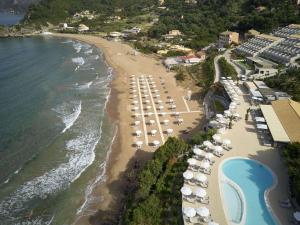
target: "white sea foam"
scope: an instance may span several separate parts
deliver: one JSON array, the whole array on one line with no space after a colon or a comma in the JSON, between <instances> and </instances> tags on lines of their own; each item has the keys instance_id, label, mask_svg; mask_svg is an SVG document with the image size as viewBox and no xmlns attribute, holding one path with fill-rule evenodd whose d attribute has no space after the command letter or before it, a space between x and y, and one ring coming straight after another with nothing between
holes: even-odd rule
<instances>
[{"instance_id":1,"label":"white sea foam","mask_svg":"<svg viewBox=\"0 0 300 225\"><path fill-rule=\"evenodd\" d=\"M82 44L78 42L73 42L73 47L76 51L76 53L80 53L80 52L82 48Z\"/></svg>"},{"instance_id":2,"label":"white sea foam","mask_svg":"<svg viewBox=\"0 0 300 225\"><path fill-rule=\"evenodd\" d=\"M87 56L88 55L93 53L93 49L92 48L87 50L84 52Z\"/></svg>"},{"instance_id":3,"label":"white sea foam","mask_svg":"<svg viewBox=\"0 0 300 225\"><path fill-rule=\"evenodd\" d=\"M9 216L13 213L17 213L23 211L28 202L37 198L45 199L50 195L59 192L59 191L67 188L69 184L75 181L86 169L90 165L91 165L95 158L94 150L100 138L97 130L87 129L88 130L76 138L68 141L66 145L69 157L67 162L59 165L58 167L53 169L34 179L25 183L21 186L11 195L3 199L0 203L0 216Z\"/></svg>"},{"instance_id":4,"label":"white sea foam","mask_svg":"<svg viewBox=\"0 0 300 225\"><path fill-rule=\"evenodd\" d=\"M80 85L77 85L77 89L84 90L90 88L90 87L93 83L93 81L91 81L84 84Z\"/></svg>"},{"instance_id":5,"label":"white sea foam","mask_svg":"<svg viewBox=\"0 0 300 225\"><path fill-rule=\"evenodd\" d=\"M80 66L84 65L85 61L83 57L75 57L77 58L72 58L72 62Z\"/></svg>"}]
</instances>

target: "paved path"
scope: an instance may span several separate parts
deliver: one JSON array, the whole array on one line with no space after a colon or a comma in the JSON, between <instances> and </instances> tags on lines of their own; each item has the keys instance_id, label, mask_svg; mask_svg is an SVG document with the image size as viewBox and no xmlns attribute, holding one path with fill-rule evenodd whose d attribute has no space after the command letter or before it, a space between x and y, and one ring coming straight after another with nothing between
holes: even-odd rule
<instances>
[{"instance_id":1,"label":"paved path","mask_svg":"<svg viewBox=\"0 0 300 225\"><path fill-rule=\"evenodd\" d=\"M218 62L221 57L223 57L223 55L219 55L215 57L214 60L215 74L214 83L216 83L220 81L221 73L220 68Z\"/></svg>"}]
</instances>

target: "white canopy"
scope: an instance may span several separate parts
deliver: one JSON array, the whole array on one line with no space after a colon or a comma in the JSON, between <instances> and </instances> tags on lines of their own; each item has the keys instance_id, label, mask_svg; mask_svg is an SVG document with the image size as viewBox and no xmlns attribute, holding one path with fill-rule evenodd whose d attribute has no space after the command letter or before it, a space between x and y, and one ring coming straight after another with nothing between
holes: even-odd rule
<instances>
[{"instance_id":1,"label":"white canopy","mask_svg":"<svg viewBox=\"0 0 300 225\"><path fill-rule=\"evenodd\" d=\"M135 125L139 125L140 123L140 121L135 121L134 123Z\"/></svg>"},{"instance_id":2,"label":"white canopy","mask_svg":"<svg viewBox=\"0 0 300 225\"><path fill-rule=\"evenodd\" d=\"M147 105L149 106L146 106L147 109L151 109L151 106Z\"/></svg>"},{"instance_id":3,"label":"white canopy","mask_svg":"<svg viewBox=\"0 0 300 225\"><path fill-rule=\"evenodd\" d=\"M153 129L152 131L151 129L151 134L153 134L153 135L157 133L157 130Z\"/></svg>"},{"instance_id":4,"label":"white canopy","mask_svg":"<svg viewBox=\"0 0 300 225\"><path fill-rule=\"evenodd\" d=\"M167 128L167 133L169 134L173 132L173 129L169 128L168 130Z\"/></svg>"},{"instance_id":5,"label":"white canopy","mask_svg":"<svg viewBox=\"0 0 300 225\"><path fill-rule=\"evenodd\" d=\"M189 165L196 165L197 164L197 160L196 160L193 158L189 158L187 161Z\"/></svg>"},{"instance_id":6,"label":"white canopy","mask_svg":"<svg viewBox=\"0 0 300 225\"><path fill-rule=\"evenodd\" d=\"M145 103L149 103L151 101L149 100L145 100Z\"/></svg>"},{"instance_id":7,"label":"white canopy","mask_svg":"<svg viewBox=\"0 0 300 225\"><path fill-rule=\"evenodd\" d=\"M232 113L228 110L225 110L224 112L225 116L230 116L231 114Z\"/></svg>"},{"instance_id":8,"label":"white canopy","mask_svg":"<svg viewBox=\"0 0 300 225\"><path fill-rule=\"evenodd\" d=\"M219 118L223 118L223 115L221 114L216 114L216 117Z\"/></svg>"},{"instance_id":9,"label":"white canopy","mask_svg":"<svg viewBox=\"0 0 300 225\"><path fill-rule=\"evenodd\" d=\"M293 215L295 219L299 222L300 222L300 212L298 211L293 214Z\"/></svg>"},{"instance_id":10,"label":"white canopy","mask_svg":"<svg viewBox=\"0 0 300 225\"><path fill-rule=\"evenodd\" d=\"M223 151L223 148L220 146L215 146L214 150L215 152L219 152L219 153Z\"/></svg>"},{"instance_id":11,"label":"white canopy","mask_svg":"<svg viewBox=\"0 0 300 225\"><path fill-rule=\"evenodd\" d=\"M153 144L157 146L158 145L161 143L157 140L155 140L154 139Z\"/></svg>"},{"instance_id":12,"label":"white canopy","mask_svg":"<svg viewBox=\"0 0 300 225\"><path fill-rule=\"evenodd\" d=\"M150 125L151 124L154 124L156 122L153 120L149 120Z\"/></svg>"},{"instance_id":13,"label":"white canopy","mask_svg":"<svg viewBox=\"0 0 300 225\"><path fill-rule=\"evenodd\" d=\"M268 129L268 126L264 124L257 124L256 127L257 125L257 129L261 129L266 130Z\"/></svg>"},{"instance_id":14,"label":"white canopy","mask_svg":"<svg viewBox=\"0 0 300 225\"><path fill-rule=\"evenodd\" d=\"M201 208L197 208L196 211L199 216L204 217L208 217L210 214L209 210L207 209L209 208L203 207L199 207Z\"/></svg>"},{"instance_id":15,"label":"white canopy","mask_svg":"<svg viewBox=\"0 0 300 225\"><path fill-rule=\"evenodd\" d=\"M211 147L213 144L209 141L205 141L204 140L203 145L207 147Z\"/></svg>"},{"instance_id":16,"label":"white canopy","mask_svg":"<svg viewBox=\"0 0 300 225\"><path fill-rule=\"evenodd\" d=\"M141 141L137 141L136 144L138 146L140 146L144 143Z\"/></svg>"},{"instance_id":17,"label":"white canopy","mask_svg":"<svg viewBox=\"0 0 300 225\"><path fill-rule=\"evenodd\" d=\"M204 151L198 148L193 148L194 155L195 154L199 156L203 156L204 155Z\"/></svg>"},{"instance_id":18,"label":"white canopy","mask_svg":"<svg viewBox=\"0 0 300 225\"><path fill-rule=\"evenodd\" d=\"M138 102L139 101L135 100L134 99L133 104L138 104Z\"/></svg>"},{"instance_id":19,"label":"white canopy","mask_svg":"<svg viewBox=\"0 0 300 225\"><path fill-rule=\"evenodd\" d=\"M255 121L258 122L266 122L264 118L262 117L255 117Z\"/></svg>"},{"instance_id":20,"label":"white canopy","mask_svg":"<svg viewBox=\"0 0 300 225\"><path fill-rule=\"evenodd\" d=\"M136 134L139 135L143 132L140 130L136 130Z\"/></svg>"},{"instance_id":21,"label":"white canopy","mask_svg":"<svg viewBox=\"0 0 300 225\"><path fill-rule=\"evenodd\" d=\"M204 158L210 160L215 157L214 156L212 153L211 153L206 153L204 157L206 157Z\"/></svg>"},{"instance_id":22,"label":"white canopy","mask_svg":"<svg viewBox=\"0 0 300 225\"><path fill-rule=\"evenodd\" d=\"M190 187L184 186L181 188L181 193L184 195L188 196L192 194L192 191Z\"/></svg>"},{"instance_id":23,"label":"white canopy","mask_svg":"<svg viewBox=\"0 0 300 225\"><path fill-rule=\"evenodd\" d=\"M160 110L164 108L165 107L161 105L158 107Z\"/></svg>"},{"instance_id":24,"label":"white canopy","mask_svg":"<svg viewBox=\"0 0 300 225\"><path fill-rule=\"evenodd\" d=\"M231 144L231 140L229 139L223 139L223 144L226 145L230 145Z\"/></svg>"},{"instance_id":25,"label":"white canopy","mask_svg":"<svg viewBox=\"0 0 300 225\"><path fill-rule=\"evenodd\" d=\"M192 179L193 177L193 172L192 172L188 170L183 173L183 177L188 180Z\"/></svg>"},{"instance_id":26,"label":"white canopy","mask_svg":"<svg viewBox=\"0 0 300 225\"><path fill-rule=\"evenodd\" d=\"M221 140L221 136L219 134L215 134L212 136L215 141L217 142Z\"/></svg>"},{"instance_id":27,"label":"white canopy","mask_svg":"<svg viewBox=\"0 0 300 225\"><path fill-rule=\"evenodd\" d=\"M133 107L133 110L136 111L140 108L138 107Z\"/></svg>"},{"instance_id":28,"label":"white canopy","mask_svg":"<svg viewBox=\"0 0 300 225\"><path fill-rule=\"evenodd\" d=\"M204 169L208 169L210 167L210 163L207 161L203 161L200 163L200 167Z\"/></svg>"},{"instance_id":29,"label":"white canopy","mask_svg":"<svg viewBox=\"0 0 300 225\"><path fill-rule=\"evenodd\" d=\"M240 117L240 114L236 113L234 113L233 116L236 117Z\"/></svg>"},{"instance_id":30,"label":"white canopy","mask_svg":"<svg viewBox=\"0 0 300 225\"><path fill-rule=\"evenodd\" d=\"M161 116L165 116L166 114L166 112L161 112L160 114Z\"/></svg>"},{"instance_id":31,"label":"white canopy","mask_svg":"<svg viewBox=\"0 0 300 225\"><path fill-rule=\"evenodd\" d=\"M199 187L194 190L194 194L198 197L201 197L202 198L206 196L207 194L207 192L202 188Z\"/></svg>"},{"instance_id":32,"label":"white canopy","mask_svg":"<svg viewBox=\"0 0 300 225\"><path fill-rule=\"evenodd\" d=\"M163 120L164 125L165 124L168 124L169 122L169 120L167 119L165 120Z\"/></svg>"},{"instance_id":33,"label":"white canopy","mask_svg":"<svg viewBox=\"0 0 300 225\"><path fill-rule=\"evenodd\" d=\"M200 182L204 182L207 181L207 177L203 174L201 173L197 173L195 177L196 180Z\"/></svg>"},{"instance_id":34,"label":"white canopy","mask_svg":"<svg viewBox=\"0 0 300 225\"><path fill-rule=\"evenodd\" d=\"M187 208L183 208L183 211L184 215L190 218L194 217L196 214L196 210L194 208L190 207L185 207Z\"/></svg>"}]
</instances>

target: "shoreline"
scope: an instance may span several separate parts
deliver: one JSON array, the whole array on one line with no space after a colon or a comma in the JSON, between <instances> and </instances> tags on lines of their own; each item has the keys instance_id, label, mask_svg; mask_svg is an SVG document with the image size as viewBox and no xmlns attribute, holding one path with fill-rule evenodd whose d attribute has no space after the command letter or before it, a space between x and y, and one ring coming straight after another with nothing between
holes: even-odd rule
<instances>
[{"instance_id":1,"label":"shoreline","mask_svg":"<svg viewBox=\"0 0 300 225\"><path fill-rule=\"evenodd\" d=\"M151 158L154 151L153 147L146 146L141 150L136 150L132 143L134 140L132 136L132 128L131 124L132 118L131 106L128 102L130 98L128 88L129 80L129 76L133 74L154 74L158 79L158 75L163 77L170 86L167 90L177 97L177 102L181 110L186 109L182 99L186 92L183 88L177 86L173 73L168 72L158 60L153 57L140 53L137 55L133 54L133 50L130 45L119 42L111 42L96 36L72 34L59 34L53 33L51 36L76 40L81 41L94 46L99 49L103 54L104 59L113 70L113 77L111 83L111 93L107 105L106 111L110 121L117 127L117 134L112 144L111 149L106 166L106 179L95 187L90 195L101 197L101 205L92 205L85 208L96 213L93 214L76 216L74 224L78 225L87 224L97 225L106 224L118 224L125 205L124 198L127 193L131 191L131 185L130 174L136 165L143 165L147 160ZM184 115L185 124L184 129L189 129L189 134L182 133L182 127L174 127L174 135L184 138L201 129L204 118L201 112L202 107L198 101L194 100L188 105L193 110L200 110L199 113L195 113L190 116L188 114Z\"/></svg>"}]
</instances>

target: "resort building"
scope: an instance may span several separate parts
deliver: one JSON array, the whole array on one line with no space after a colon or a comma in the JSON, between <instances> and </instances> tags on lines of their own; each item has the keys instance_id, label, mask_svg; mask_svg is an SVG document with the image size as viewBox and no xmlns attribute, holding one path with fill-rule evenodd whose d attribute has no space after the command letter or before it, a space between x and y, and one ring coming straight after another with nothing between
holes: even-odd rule
<instances>
[{"instance_id":1,"label":"resort building","mask_svg":"<svg viewBox=\"0 0 300 225\"><path fill-rule=\"evenodd\" d=\"M300 142L300 103L296 102L292 100L288 99L289 100L279 100L271 102L271 105L259 105L267 124L273 139L275 145L279 143Z\"/></svg>"},{"instance_id":2,"label":"resort building","mask_svg":"<svg viewBox=\"0 0 300 225\"><path fill-rule=\"evenodd\" d=\"M277 64L271 62L266 60L259 57L247 57L245 62L253 68L253 71L247 76L251 79L260 79L268 77L274 76L278 73Z\"/></svg>"},{"instance_id":3,"label":"resort building","mask_svg":"<svg viewBox=\"0 0 300 225\"><path fill-rule=\"evenodd\" d=\"M273 32L273 35L276 36L284 38L286 38L292 35L296 34L300 34L300 25L298 24L291 24L287 26L282 28L278 28L277 30Z\"/></svg>"},{"instance_id":4,"label":"resort building","mask_svg":"<svg viewBox=\"0 0 300 225\"><path fill-rule=\"evenodd\" d=\"M245 35L245 39L248 40L257 36L261 33L253 29L250 30L248 30L248 31Z\"/></svg>"},{"instance_id":5,"label":"resort building","mask_svg":"<svg viewBox=\"0 0 300 225\"><path fill-rule=\"evenodd\" d=\"M219 48L224 48L226 46L230 46L232 44L239 44L239 34L236 32L228 31L224 31L226 32L222 32L219 36L219 40L218 42Z\"/></svg>"}]
</instances>

